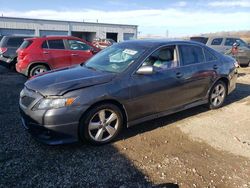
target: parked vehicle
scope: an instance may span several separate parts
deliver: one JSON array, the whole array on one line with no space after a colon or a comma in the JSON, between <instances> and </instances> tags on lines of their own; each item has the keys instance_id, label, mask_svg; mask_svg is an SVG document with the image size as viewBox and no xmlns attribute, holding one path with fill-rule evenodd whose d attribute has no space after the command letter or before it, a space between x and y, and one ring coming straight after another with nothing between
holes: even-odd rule
<instances>
[{"instance_id":1,"label":"parked vehicle","mask_svg":"<svg viewBox=\"0 0 250 188\"><path fill-rule=\"evenodd\" d=\"M100 52L86 63L73 68L57 70L50 73L41 75L27 81L20 95L20 106L23 125L39 140L48 144L57 144L73 142L79 140L86 140L94 144L104 144L113 140L119 133L123 127L129 127L136 124L203 104L208 104L210 109L216 109L222 106L226 96L235 90L237 75L236 61L232 58L219 53L203 44L189 41L164 41L158 40L142 41L130 41L116 44Z\"/></svg>"},{"instance_id":2,"label":"parked vehicle","mask_svg":"<svg viewBox=\"0 0 250 188\"><path fill-rule=\"evenodd\" d=\"M91 43L98 48L103 49L104 49L116 43L113 39L96 39Z\"/></svg>"},{"instance_id":3,"label":"parked vehicle","mask_svg":"<svg viewBox=\"0 0 250 188\"><path fill-rule=\"evenodd\" d=\"M27 39L27 36L5 36L1 39L0 46L0 61L2 61L0 64L1 64L9 68L11 68L15 69L15 65L17 62L17 55L16 51L20 46L23 42L26 37Z\"/></svg>"},{"instance_id":4,"label":"parked vehicle","mask_svg":"<svg viewBox=\"0 0 250 188\"><path fill-rule=\"evenodd\" d=\"M237 43L239 45L238 60L240 65L246 66L250 66L250 49L249 44L242 40L242 39L236 37L232 37L214 36L202 36L200 37L192 37L190 38L191 40L203 43L219 52L224 54L228 52L232 47L234 43Z\"/></svg>"},{"instance_id":5,"label":"parked vehicle","mask_svg":"<svg viewBox=\"0 0 250 188\"><path fill-rule=\"evenodd\" d=\"M30 77L47 71L59 68L67 67L75 65L86 62L90 58L95 54L101 50L88 43L88 42L78 38L69 36L46 36L48 37L32 38L26 39L22 44L18 50L18 62L16 65L16 70L21 73L25 75Z\"/></svg>"}]
</instances>

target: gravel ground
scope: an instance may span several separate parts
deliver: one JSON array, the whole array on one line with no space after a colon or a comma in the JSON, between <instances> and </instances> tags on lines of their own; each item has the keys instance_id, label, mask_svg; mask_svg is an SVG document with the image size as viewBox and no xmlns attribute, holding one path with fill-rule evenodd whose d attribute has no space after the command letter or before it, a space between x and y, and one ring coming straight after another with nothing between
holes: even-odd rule
<instances>
[{"instance_id":1,"label":"gravel ground","mask_svg":"<svg viewBox=\"0 0 250 188\"><path fill-rule=\"evenodd\" d=\"M250 187L250 171L249 138L250 132L249 128L250 86L250 68L241 69L237 89L227 100L225 106L219 110L209 111L203 106L198 107L152 121L124 130L122 136L114 143L99 147L90 146L78 143L69 145L51 146L43 145L34 140L21 126L18 110L18 97L25 81L23 76L0 67L0 169L0 187L128 187L165 187L169 188L188 187Z\"/></svg>"}]
</instances>

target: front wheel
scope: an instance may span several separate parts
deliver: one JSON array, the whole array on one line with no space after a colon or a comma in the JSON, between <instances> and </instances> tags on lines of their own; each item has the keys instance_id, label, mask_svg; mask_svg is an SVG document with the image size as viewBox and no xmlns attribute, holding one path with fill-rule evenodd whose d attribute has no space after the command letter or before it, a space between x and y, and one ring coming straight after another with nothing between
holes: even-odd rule
<instances>
[{"instance_id":1,"label":"front wheel","mask_svg":"<svg viewBox=\"0 0 250 188\"><path fill-rule=\"evenodd\" d=\"M211 109L215 109L220 108L223 104L225 100L227 92L227 88L224 82L220 81L219 81L212 87L209 97L209 108Z\"/></svg>"},{"instance_id":2,"label":"front wheel","mask_svg":"<svg viewBox=\"0 0 250 188\"><path fill-rule=\"evenodd\" d=\"M113 140L119 133L122 127L123 119L123 117L120 109L116 106L112 104L102 104L102 105L92 108L82 119L81 118L79 132L80 130L80 137L84 140L86 140L93 144L98 145L104 144L109 142Z\"/></svg>"}]
</instances>

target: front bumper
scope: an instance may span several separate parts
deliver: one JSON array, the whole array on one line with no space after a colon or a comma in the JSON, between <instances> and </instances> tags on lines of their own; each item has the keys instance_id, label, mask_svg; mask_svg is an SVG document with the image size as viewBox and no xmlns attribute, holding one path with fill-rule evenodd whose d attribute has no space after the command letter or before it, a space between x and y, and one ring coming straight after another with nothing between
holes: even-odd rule
<instances>
[{"instance_id":1,"label":"front bumper","mask_svg":"<svg viewBox=\"0 0 250 188\"><path fill-rule=\"evenodd\" d=\"M62 124L56 124L44 125L35 120L30 116L28 115L20 108L21 118L22 124L35 139L45 144L52 145L64 144L76 142L79 140L78 137L78 127L79 123L77 122L68 123ZM62 114L63 117L66 114ZM46 115L44 117L46 120Z\"/></svg>"},{"instance_id":2,"label":"front bumper","mask_svg":"<svg viewBox=\"0 0 250 188\"><path fill-rule=\"evenodd\" d=\"M44 97L40 93L36 92L25 87L20 94L20 99L19 101L21 118L23 126L38 140L46 144L53 145L69 143L75 142L79 140L78 135L78 131L79 121L81 117L83 112L87 109L87 106L82 106L74 105L67 107L54 109L44 110L33 110L33 107Z\"/></svg>"}]
</instances>

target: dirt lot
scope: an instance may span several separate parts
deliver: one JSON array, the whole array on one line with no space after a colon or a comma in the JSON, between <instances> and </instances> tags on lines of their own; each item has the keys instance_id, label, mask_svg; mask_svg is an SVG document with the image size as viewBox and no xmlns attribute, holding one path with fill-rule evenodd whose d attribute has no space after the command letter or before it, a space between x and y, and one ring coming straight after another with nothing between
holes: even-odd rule
<instances>
[{"instance_id":1,"label":"dirt lot","mask_svg":"<svg viewBox=\"0 0 250 188\"><path fill-rule=\"evenodd\" d=\"M78 143L70 145L56 146L46 146L35 141L21 126L18 110L18 101L19 93L25 81L24 77L0 67L0 174L0 187L124 187L167 187L172 188L179 187L183 188L190 187L250 187L250 68L241 69L236 91L229 96L224 107L218 110L208 111L206 107L202 106L152 121L124 130L122 136L114 143L99 147L84 145Z\"/></svg>"}]
</instances>

